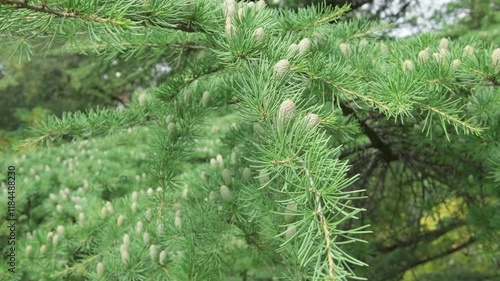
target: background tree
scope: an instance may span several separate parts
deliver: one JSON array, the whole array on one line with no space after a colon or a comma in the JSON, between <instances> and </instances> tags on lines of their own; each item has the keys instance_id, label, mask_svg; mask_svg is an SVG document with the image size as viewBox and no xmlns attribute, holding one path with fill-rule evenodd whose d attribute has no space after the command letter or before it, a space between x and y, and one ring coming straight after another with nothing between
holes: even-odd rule
<instances>
[{"instance_id":1,"label":"background tree","mask_svg":"<svg viewBox=\"0 0 500 281\"><path fill-rule=\"evenodd\" d=\"M91 139L116 132L120 136L101 138L103 148L96 148L61 148L61 154L70 153L75 156L54 160L73 169L83 163L90 176L56 173L46 177L41 190L38 183L19 191L18 203L28 234L19 241L27 251L21 262L33 264L15 278L28 280L35 278L70 280L106 278L127 280L156 279L189 280L252 279L257 280L274 276L297 280L343 280L356 273L374 280L398 280L415 267L467 249L477 256L497 258L499 157L498 134L498 49L475 42L451 42L428 34L382 43L375 39L384 27L371 22L353 21L336 23L347 9L316 7L295 11L267 9L262 2L241 3L212 1L98 2L43 3L1 0L0 31L24 55L33 45L48 42L65 51L98 52L110 60L122 56L156 63L165 53L177 55L180 62L159 86L136 95L124 111L112 108L53 117L33 129L35 134L21 149L48 143L62 146L69 140ZM111 183L95 174L101 155L120 162L129 155L98 153L111 147L118 149L124 144L129 130L141 135L150 150L148 181L136 184L114 180L123 177L117 164L106 169ZM482 261L461 260L469 264L439 275L422 275L426 279L472 275L483 280L495 278L495 264L484 270ZM16 156L6 161L23 166L43 157L39 154L31 157ZM35 176L48 169L40 164L29 171ZM41 214L54 213L53 217L28 215L35 209ZM128 128L153 125L148 132ZM367 263L370 267L350 267ZM214 124L226 124L219 130ZM373 234L366 232L368 223Z\"/></svg>"},{"instance_id":2,"label":"background tree","mask_svg":"<svg viewBox=\"0 0 500 281\"><path fill-rule=\"evenodd\" d=\"M36 122L45 119L49 113L60 117L65 110L71 112L105 106L121 106L129 100L133 92L142 87L149 87L161 79L166 72L161 63L156 65L142 61L127 59L119 56L111 61L104 61L92 56L86 56L74 53L49 52L38 47L32 51L37 54L29 60L21 60L13 56L14 51L9 44L4 44L5 52L0 59L3 67L0 83L0 96L4 101L0 115L0 126L4 131L5 140L9 139L1 149L7 149L16 139L26 137L25 130Z\"/></svg>"},{"instance_id":3,"label":"background tree","mask_svg":"<svg viewBox=\"0 0 500 281\"><path fill-rule=\"evenodd\" d=\"M462 1L455 1L448 4L447 13L450 16L458 19L455 24L446 26L441 32L444 35L454 38L466 40L471 40L475 39L485 43L489 43L500 44L499 33L500 18L499 14L500 8L500 1L494 1L460 0Z\"/></svg>"}]
</instances>

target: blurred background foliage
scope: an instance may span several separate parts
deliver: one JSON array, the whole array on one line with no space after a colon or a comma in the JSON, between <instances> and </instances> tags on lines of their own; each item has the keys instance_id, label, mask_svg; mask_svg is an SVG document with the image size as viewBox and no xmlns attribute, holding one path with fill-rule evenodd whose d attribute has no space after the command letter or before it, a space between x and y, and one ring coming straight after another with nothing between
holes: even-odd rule
<instances>
[{"instance_id":1,"label":"blurred background foliage","mask_svg":"<svg viewBox=\"0 0 500 281\"><path fill-rule=\"evenodd\" d=\"M0 97L2 101L0 115L0 140L1 146L0 153L6 153L10 145L27 136L24 130L36 122L44 120L50 113L59 116L66 111L74 112L97 107L122 106L129 102L132 93L138 89L153 86L169 69L160 64L156 65L140 60L121 60L105 61L98 57L79 54L45 54L42 49L39 54L34 55L30 61L9 59L9 51L0 54Z\"/></svg>"}]
</instances>

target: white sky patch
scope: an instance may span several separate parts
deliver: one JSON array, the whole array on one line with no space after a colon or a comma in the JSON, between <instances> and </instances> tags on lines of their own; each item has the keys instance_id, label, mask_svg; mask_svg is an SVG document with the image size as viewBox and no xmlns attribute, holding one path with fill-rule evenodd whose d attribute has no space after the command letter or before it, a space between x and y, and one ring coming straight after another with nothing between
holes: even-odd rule
<instances>
[{"instance_id":1,"label":"white sky patch","mask_svg":"<svg viewBox=\"0 0 500 281\"><path fill-rule=\"evenodd\" d=\"M388 34L391 36L404 37L441 28L443 24L440 24L431 18L437 13L442 12L446 9L446 4L453 2L455 0L419 0L418 3L416 1L412 1L407 8L405 16L396 20L395 24L398 25ZM396 14L403 6L406 3L411 0L395 0L387 10L387 12L381 12L381 18L382 23L384 18L388 14ZM385 0L374 0L373 5L373 9L378 9L384 4ZM457 20L457 18L450 18L446 20L446 24L450 24ZM361 9L366 11L370 8L367 4L366 7L362 7ZM409 22L413 17L416 24L406 23Z\"/></svg>"},{"instance_id":2,"label":"white sky patch","mask_svg":"<svg viewBox=\"0 0 500 281\"><path fill-rule=\"evenodd\" d=\"M158 63L160 64L156 64L156 71L161 73L165 73L165 72L167 73L171 71L171 67L166 63Z\"/></svg>"}]
</instances>

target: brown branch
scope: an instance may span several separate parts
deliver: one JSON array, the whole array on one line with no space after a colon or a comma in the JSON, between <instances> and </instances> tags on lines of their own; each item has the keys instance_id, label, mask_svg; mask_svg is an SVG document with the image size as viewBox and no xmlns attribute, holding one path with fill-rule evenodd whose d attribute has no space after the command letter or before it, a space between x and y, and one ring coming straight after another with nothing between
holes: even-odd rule
<instances>
[{"instance_id":1,"label":"brown branch","mask_svg":"<svg viewBox=\"0 0 500 281\"><path fill-rule=\"evenodd\" d=\"M376 250L382 253L387 253L395 250L399 248L403 248L407 247L412 246L420 242L433 240L438 238L443 235L449 232L465 225L465 221L457 221L445 227L432 231L421 234L412 238L412 239L404 241L399 241L392 245L384 247L378 246Z\"/></svg>"},{"instance_id":2,"label":"brown branch","mask_svg":"<svg viewBox=\"0 0 500 281\"><path fill-rule=\"evenodd\" d=\"M403 272L420 265L429 262L446 256L463 249L476 242L476 238L474 237L470 237L467 241L455 247L452 247L445 251L429 257L424 259L415 261L404 268L402 271Z\"/></svg>"},{"instance_id":3,"label":"brown branch","mask_svg":"<svg viewBox=\"0 0 500 281\"><path fill-rule=\"evenodd\" d=\"M30 4L26 1L12 0L0 0L0 4L4 4L15 8L16 9L24 9L33 11L47 14L54 15L58 17L71 18L76 18L81 19L87 21L103 23L110 23L114 25L124 25L125 22L109 18L105 18L94 15L90 15L82 14L77 11L68 11L70 10L63 11L54 9L42 4L43 5L34 5Z\"/></svg>"},{"instance_id":4,"label":"brown branch","mask_svg":"<svg viewBox=\"0 0 500 281\"><path fill-rule=\"evenodd\" d=\"M351 115L358 120L359 123L364 132L369 139L373 147L374 147L381 151L382 157L386 162L390 162L398 159L398 157L394 154L389 146L385 143L380 138L373 129L369 126L356 115L354 110L343 103L339 103L341 108L344 116L348 116Z\"/></svg>"},{"instance_id":5,"label":"brown branch","mask_svg":"<svg viewBox=\"0 0 500 281\"><path fill-rule=\"evenodd\" d=\"M391 280L397 277L411 269L423 264L442 258L461 250L467 247L476 242L476 237L471 237L457 246L453 246L456 244L450 244L444 249L439 250L435 253L430 255L417 255L420 257L417 257L415 252L405 251L401 257L400 261L397 265L393 265L389 270L385 271L381 271L373 280Z\"/></svg>"}]
</instances>

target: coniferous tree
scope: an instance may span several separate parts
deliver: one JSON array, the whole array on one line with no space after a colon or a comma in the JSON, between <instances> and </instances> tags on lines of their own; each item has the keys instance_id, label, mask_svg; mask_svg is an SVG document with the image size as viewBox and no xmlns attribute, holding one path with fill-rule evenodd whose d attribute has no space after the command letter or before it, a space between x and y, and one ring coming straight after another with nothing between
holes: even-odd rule
<instances>
[{"instance_id":1,"label":"coniferous tree","mask_svg":"<svg viewBox=\"0 0 500 281\"><path fill-rule=\"evenodd\" d=\"M52 216L23 217L28 233L19 241L26 249L18 273L12 275L21 280L260 280L263 273L286 280L346 280L358 276L378 280L398 280L407 270L474 245L482 245L488 257L498 255L499 210L498 205L500 175L499 110L500 48L452 42L428 34L384 43L377 41L377 33L387 27L373 22L340 20L348 8L313 6L295 11L268 9L264 1L248 2L192 0L138 1L40 1L0 0L0 31L3 40L24 56L41 46L72 52L95 52L110 60L118 56L153 62L168 55L179 62L163 84L137 94L125 110L102 109L50 118L33 129L34 137L26 140L20 149L98 138L120 150L119 134L135 126L155 126L141 133L148 150L147 182L142 191L128 181L126 172L107 180L95 175L95 187L76 175L63 183L56 175L47 179L43 189L19 191L19 212L26 215L33 209ZM200 164L197 154L214 121L232 124L221 135L222 142L210 160ZM99 170L102 161L94 165L87 151L88 171ZM58 159L73 168L79 160ZM12 161L29 166L22 156ZM58 196L50 186L62 186ZM105 171L120 168L111 164ZM125 160L114 154L115 161ZM78 208L67 201L78 202Z\"/></svg>"}]
</instances>

